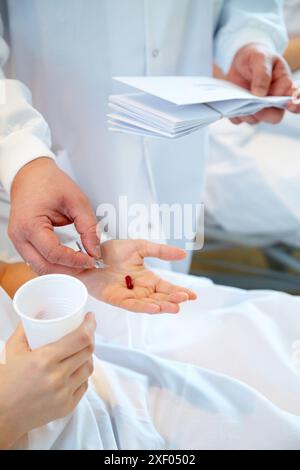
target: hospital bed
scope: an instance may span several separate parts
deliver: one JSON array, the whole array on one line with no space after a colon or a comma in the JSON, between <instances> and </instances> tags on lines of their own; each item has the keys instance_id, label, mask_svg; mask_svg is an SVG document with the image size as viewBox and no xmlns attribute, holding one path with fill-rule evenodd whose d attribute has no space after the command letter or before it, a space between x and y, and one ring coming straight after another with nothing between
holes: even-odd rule
<instances>
[{"instance_id":1,"label":"hospital bed","mask_svg":"<svg viewBox=\"0 0 300 470\"><path fill-rule=\"evenodd\" d=\"M198 293L197 301L185 303L180 315L150 315L134 314L99 302L91 298L88 309L95 313L98 324L95 345L95 370L89 391L72 416L31 432L29 441L31 449L176 449L300 449L300 353L299 298L278 292L264 291L248 291L215 285L207 279L169 272L159 272L160 276L193 289Z\"/></svg>"}]
</instances>

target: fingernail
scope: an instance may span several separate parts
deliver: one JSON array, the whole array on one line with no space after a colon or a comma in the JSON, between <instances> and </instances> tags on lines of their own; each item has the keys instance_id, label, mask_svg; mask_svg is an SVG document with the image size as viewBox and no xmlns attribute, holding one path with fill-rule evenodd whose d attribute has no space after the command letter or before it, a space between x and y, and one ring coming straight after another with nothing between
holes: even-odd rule
<instances>
[{"instance_id":1,"label":"fingernail","mask_svg":"<svg viewBox=\"0 0 300 470\"><path fill-rule=\"evenodd\" d=\"M88 332L94 333L96 326L95 317L93 313L88 313L86 317L85 327Z\"/></svg>"},{"instance_id":2,"label":"fingernail","mask_svg":"<svg viewBox=\"0 0 300 470\"><path fill-rule=\"evenodd\" d=\"M94 247L94 249L95 257L100 258L101 258L101 248L100 244L96 244Z\"/></svg>"},{"instance_id":3,"label":"fingernail","mask_svg":"<svg viewBox=\"0 0 300 470\"><path fill-rule=\"evenodd\" d=\"M91 269L95 267L95 260L93 258L89 258L89 260L85 265L84 267L87 269Z\"/></svg>"},{"instance_id":4,"label":"fingernail","mask_svg":"<svg viewBox=\"0 0 300 470\"><path fill-rule=\"evenodd\" d=\"M256 95L256 96L263 97L265 96L265 90L261 88L254 88L252 92L252 93Z\"/></svg>"}]
</instances>

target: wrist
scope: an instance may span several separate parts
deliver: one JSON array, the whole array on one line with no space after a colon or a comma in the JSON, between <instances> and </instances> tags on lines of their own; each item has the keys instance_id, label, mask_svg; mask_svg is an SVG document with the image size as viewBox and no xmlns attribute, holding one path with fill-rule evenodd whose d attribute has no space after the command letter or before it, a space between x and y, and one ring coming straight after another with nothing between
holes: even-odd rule
<instances>
[{"instance_id":1,"label":"wrist","mask_svg":"<svg viewBox=\"0 0 300 470\"><path fill-rule=\"evenodd\" d=\"M110 276L105 270L91 269L87 269L76 275L75 277L85 284L89 294L90 295L97 298L101 301L100 294L104 290L106 285L109 280Z\"/></svg>"},{"instance_id":2,"label":"wrist","mask_svg":"<svg viewBox=\"0 0 300 470\"><path fill-rule=\"evenodd\" d=\"M56 166L55 160L49 157L45 156L41 156L27 163L22 167L20 169L15 176L11 186L11 196L13 199L13 194L14 192L21 183L22 185L22 179L26 177L29 172L36 171L40 169L40 168L44 168Z\"/></svg>"}]
</instances>

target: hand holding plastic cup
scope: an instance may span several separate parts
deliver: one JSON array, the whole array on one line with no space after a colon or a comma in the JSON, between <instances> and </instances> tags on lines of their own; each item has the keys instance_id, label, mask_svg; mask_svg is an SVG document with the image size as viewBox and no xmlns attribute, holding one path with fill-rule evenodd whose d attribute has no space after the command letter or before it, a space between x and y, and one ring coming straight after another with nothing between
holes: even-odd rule
<instances>
[{"instance_id":1,"label":"hand holding plastic cup","mask_svg":"<svg viewBox=\"0 0 300 470\"><path fill-rule=\"evenodd\" d=\"M67 275L59 274L51 274L32 279L20 287L16 293L13 300L14 309L21 319L29 345L32 350L53 342L57 341L75 329L83 322L86 311L85 311L88 298L88 293L84 284L76 278Z\"/></svg>"}]
</instances>

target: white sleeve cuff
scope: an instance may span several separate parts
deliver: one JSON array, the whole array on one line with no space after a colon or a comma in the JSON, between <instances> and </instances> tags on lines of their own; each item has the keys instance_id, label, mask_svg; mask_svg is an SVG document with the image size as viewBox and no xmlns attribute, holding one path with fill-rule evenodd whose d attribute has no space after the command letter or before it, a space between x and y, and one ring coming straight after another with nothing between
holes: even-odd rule
<instances>
[{"instance_id":1,"label":"white sleeve cuff","mask_svg":"<svg viewBox=\"0 0 300 470\"><path fill-rule=\"evenodd\" d=\"M43 141L33 134L29 133L27 128L22 130L13 132L0 141L0 181L9 195L14 177L21 168L29 162L41 157L47 157L55 160L55 156Z\"/></svg>"},{"instance_id":2,"label":"white sleeve cuff","mask_svg":"<svg viewBox=\"0 0 300 470\"><path fill-rule=\"evenodd\" d=\"M225 74L229 71L232 62L238 50L250 43L259 43L264 45L274 52L278 53L283 53L286 43L283 39L280 44L275 42L269 32L266 32L255 27L249 27L238 31L235 31L231 34L218 34L215 41L215 63L221 68Z\"/></svg>"}]
</instances>

